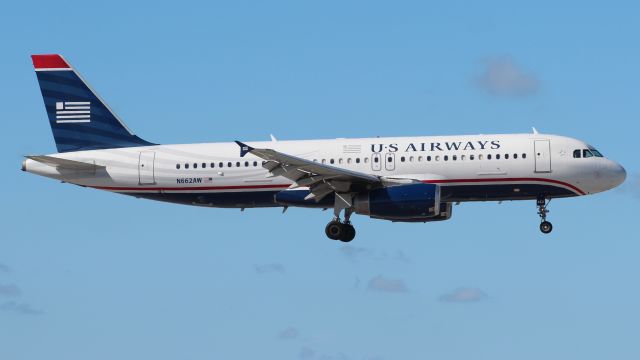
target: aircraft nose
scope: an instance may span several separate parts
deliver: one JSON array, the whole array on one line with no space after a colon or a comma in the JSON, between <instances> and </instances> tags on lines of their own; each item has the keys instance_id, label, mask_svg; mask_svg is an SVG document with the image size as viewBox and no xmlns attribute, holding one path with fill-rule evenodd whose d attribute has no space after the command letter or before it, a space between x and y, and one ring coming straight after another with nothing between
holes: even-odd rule
<instances>
[{"instance_id":1,"label":"aircraft nose","mask_svg":"<svg viewBox=\"0 0 640 360\"><path fill-rule=\"evenodd\" d=\"M611 167L610 174L610 175L612 182L612 187L616 187L623 183L626 179L627 174L626 173L626 169L625 171L624 167L617 163L613 163Z\"/></svg>"}]
</instances>

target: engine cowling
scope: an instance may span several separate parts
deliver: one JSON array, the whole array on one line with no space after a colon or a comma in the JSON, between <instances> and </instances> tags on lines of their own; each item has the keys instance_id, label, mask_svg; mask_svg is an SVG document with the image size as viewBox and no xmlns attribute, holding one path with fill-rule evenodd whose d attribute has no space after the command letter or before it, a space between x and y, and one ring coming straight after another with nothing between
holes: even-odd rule
<instances>
[{"instance_id":1,"label":"engine cowling","mask_svg":"<svg viewBox=\"0 0 640 360\"><path fill-rule=\"evenodd\" d=\"M373 218L385 219L393 221L412 222L440 221L449 219L451 215L451 203L440 203L440 186L433 184L416 183L418 184L411 184L394 186L378 189L365 193L359 194L354 201L355 212L363 215L367 215Z\"/></svg>"}]
</instances>

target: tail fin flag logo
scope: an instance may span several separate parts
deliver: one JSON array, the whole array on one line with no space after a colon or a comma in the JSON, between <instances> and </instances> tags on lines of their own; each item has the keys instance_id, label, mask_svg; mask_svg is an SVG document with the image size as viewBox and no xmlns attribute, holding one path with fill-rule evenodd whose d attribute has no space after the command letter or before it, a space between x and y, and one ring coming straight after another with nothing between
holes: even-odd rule
<instances>
[{"instance_id":1,"label":"tail fin flag logo","mask_svg":"<svg viewBox=\"0 0 640 360\"><path fill-rule=\"evenodd\" d=\"M56 123L60 124L65 123L90 123L90 102L75 102L56 102Z\"/></svg>"}]
</instances>

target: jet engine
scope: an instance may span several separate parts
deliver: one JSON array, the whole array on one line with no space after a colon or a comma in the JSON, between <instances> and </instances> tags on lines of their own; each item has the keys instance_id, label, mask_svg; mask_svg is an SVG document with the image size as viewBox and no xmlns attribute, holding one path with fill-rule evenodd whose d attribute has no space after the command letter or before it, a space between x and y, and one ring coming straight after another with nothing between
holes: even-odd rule
<instances>
[{"instance_id":1,"label":"jet engine","mask_svg":"<svg viewBox=\"0 0 640 360\"><path fill-rule=\"evenodd\" d=\"M441 203L440 198L440 185L419 183L386 187L359 194L354 201L354 207L356 213L369 216L372 218L383 219L398 222L422 222L447 220L451 217L452 207L450 203Z\"/></svg>"}]
</instances>

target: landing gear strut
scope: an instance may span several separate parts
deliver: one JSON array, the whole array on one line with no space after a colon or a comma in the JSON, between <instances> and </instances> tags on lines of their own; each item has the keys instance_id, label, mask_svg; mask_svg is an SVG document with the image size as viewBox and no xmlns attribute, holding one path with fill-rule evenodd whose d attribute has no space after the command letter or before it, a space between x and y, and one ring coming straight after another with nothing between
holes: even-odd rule
<instances>
[{"instance_id":1,"label":"landing gear strut","mask_svg":"<svg viewBox=\"0 0 640 360\"><path fill-rule=\"evenodd\" d=\"M546 220L546 217L549 212L547 208L551 200L547 201L545 197L538 197L537 200L538 214L541 220L540 227L540 231L545 234L549 234L553 230L553 226L550 222Z\"/></svg>"}]
</instances>

